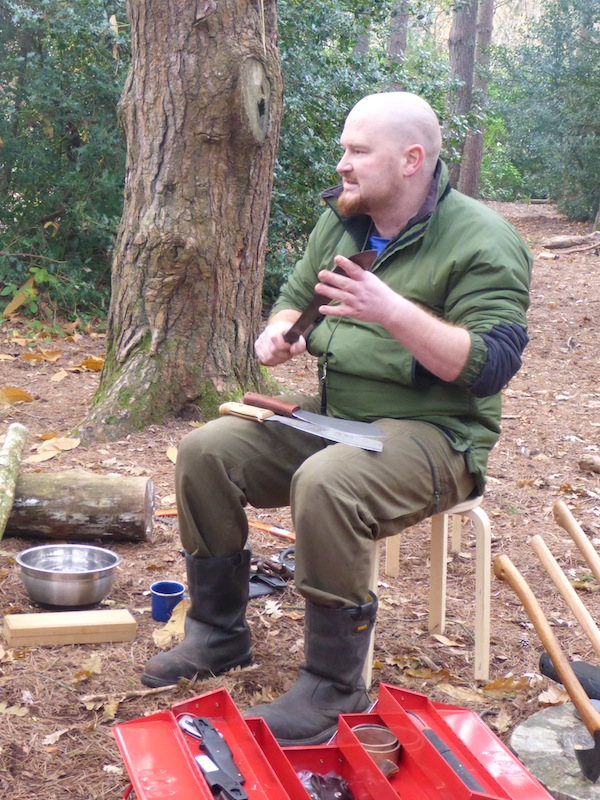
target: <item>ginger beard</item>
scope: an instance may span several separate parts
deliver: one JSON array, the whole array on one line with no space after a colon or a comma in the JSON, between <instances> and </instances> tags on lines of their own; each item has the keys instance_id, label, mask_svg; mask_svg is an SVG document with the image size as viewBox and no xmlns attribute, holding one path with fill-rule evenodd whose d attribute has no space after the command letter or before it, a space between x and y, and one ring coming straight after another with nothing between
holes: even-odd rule
<instances>
[{"instance_id":1,"label":"ginger beard","mask_svg":"<svg viewBox=\"0 0 600 800\"><path fill-rule=\"evenodd\" d=\"M354 216L360 214L368 213L367 204L359 193L350 196L344 189L339 197L337 201L337 206L342 215L346 217Z\"/></svg>"}]
</instances>

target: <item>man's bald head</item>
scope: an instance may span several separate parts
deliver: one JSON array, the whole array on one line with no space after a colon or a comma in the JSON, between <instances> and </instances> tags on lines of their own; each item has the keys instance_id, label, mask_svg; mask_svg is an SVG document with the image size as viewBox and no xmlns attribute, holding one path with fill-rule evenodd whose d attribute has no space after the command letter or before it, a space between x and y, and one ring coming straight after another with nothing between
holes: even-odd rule
<instances>
[{"instance_id":1,"label":"man's bald head","mask_svg":"<svg viewBox=\"0 0 600 800\"><path fill-rule=\"evenodd\" d=\"M412 144L421 144L425 150L424 166L432 173L441 151L441 132L439 122L435 113L429 104L420 96L407 92L387 92L369 95L360 100L349 113L347 121L381 126L392 141L397 140L399 151Z\"/></svg>"}]
</instances>

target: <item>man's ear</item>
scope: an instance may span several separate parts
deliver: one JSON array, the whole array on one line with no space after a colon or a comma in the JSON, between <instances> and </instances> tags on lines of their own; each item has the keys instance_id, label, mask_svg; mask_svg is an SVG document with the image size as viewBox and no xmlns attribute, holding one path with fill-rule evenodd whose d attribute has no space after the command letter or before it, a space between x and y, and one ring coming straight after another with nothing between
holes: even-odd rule
<instances>
[{"instance_id":1,"label":"man's ear","mask_svg":"<svg viewBox=\"0 0 600 800\"><path fill-rule=\"evenodd\" d=\"M409 177L415 174L423 163L425 154L424 147L420 144L414 144L407 147L404 154L405 158L404 172L405 176Z\"/></svg>"}]
</instances>

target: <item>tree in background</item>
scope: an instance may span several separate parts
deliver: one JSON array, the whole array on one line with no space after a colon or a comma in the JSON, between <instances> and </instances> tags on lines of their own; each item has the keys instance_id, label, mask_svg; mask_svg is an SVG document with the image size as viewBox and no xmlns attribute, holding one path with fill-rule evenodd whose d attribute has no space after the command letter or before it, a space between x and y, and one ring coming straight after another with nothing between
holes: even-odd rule
<instances>
[{"instance_id":1,"label":"tree in background","mask_svg":"<svg viewBox=\"0 0 600 800\"><path fill-rule=\"evenodd\" d=\"M484 112L487 101L487 89L489 65L489 52L492 39L494 10L494 0L479 0L477 20L472 99L475 106L479 108L478 115L480 121L476 128L468 132L465 138L460 166L458 182L458 190L472 197L478 197L484 144Z\"/></svg>"},{"instance_id":2,"label":"tree in background","mask_svg":"<svg viewBox=\"0 0 600 800\"><path fill-rule=\"evenodd\" d=\"M519 173L521 192L529 196L549 198L556 201L560 210L573 219L592 220L598 213L600 201L600 4L597 0L546 0L539 22L531 25L525 39L515 47L496 51L493 64L492 113L503 122L501 132L503 157Z\"/></svg>"},{"instance_id":3,"label":"tree in background","mask_svg":"<svg viewBox=\"0 0 600 800\"><path fill-rule=\"evenodd\" d=\"M220 399L263 382L253 346L261 321L261 294L272 182L281 114L282 84L278 58L275 1L206 0L192 5L185 0L138 0L129 4L133 61L119 108L127 142L125 205L115 248L106 359L92 409L84 422L84 434L95 438L118 435L178 413L188 404L194 404L202 417L214 416Z\"/></svg>"},{"instance_id":4,"label":"tree in background","mask_svg":"<svg viewBox=\"0 0 600 800\"><path fill-rule=\"evenodd\" d=\"M122 209L124 151L116 122L116 107L128 58L127 29L118 27L117 20L125 21L124 1L84 0L72 4L54 0L0 0L0 282L6 297L31 276L38 282L53 282L59 287L63 305L75 311L82 306L105 314L111 278L107 253L112 249L114 234ZM46 315L51 318L54 310L47 306Z\"/></svg>"}]
</instances>

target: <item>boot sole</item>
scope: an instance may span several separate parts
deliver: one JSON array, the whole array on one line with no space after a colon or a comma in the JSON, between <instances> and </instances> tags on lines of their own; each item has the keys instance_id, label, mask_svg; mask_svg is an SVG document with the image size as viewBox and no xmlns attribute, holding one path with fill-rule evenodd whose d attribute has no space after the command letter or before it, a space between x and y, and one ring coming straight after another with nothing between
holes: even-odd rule
<instances>
[{"instance_id":1,"label":"boot sole","mask_svg":"<svg viewBox=\"0 0 600 800\"><path fill-rule=\"evenodd\" d=\"M248 658L224 667L217 672L206 671L196 673L189 677L185 676L181 676L174 680L164 679L144 672L140 679L142 684L150 688L162 688L176 685L183 679L190 681L201 679L201 680L223 674L239 667L244 667L249 666L252 662L252 657Z\"/></svg>"}]
</instances>

